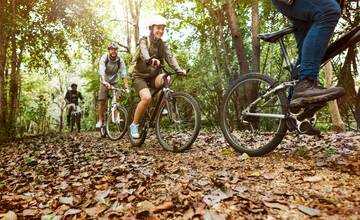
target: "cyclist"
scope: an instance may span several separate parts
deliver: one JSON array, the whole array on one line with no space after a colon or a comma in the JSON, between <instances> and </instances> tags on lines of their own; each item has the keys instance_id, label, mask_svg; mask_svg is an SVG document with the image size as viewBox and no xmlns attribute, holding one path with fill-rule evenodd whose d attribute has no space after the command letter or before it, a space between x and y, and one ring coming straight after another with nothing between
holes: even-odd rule
<instances>
[{"instance_id":1,"label":"cyclist","mask_svg":"<svg viewBox=\"0 0 360 220\"><path fill-rule=\"evenodd\" d=\"M305 107L314 103L323 103L340 97L345 94L345 90L341 87L329 88L324 88L319 85L318 80L321 62L327 48L330 39L341 14L341 9L336 0L290 0L288 4L283 0L272 0L275 7L291 21L296 29L295 34L298 50L298 57L297 66L300 65L300 71L298 76L299 82L295 85L292 99L290 103L290 108L298 108ZM343 0L341 0L340 5L343 5Z\"/></svg>"},{"instance_id":2,"label":"cyclist","mask_svg":"<svg viewBox=\"0 0 360 220\"><path fill-rule=\"evenodd\" d=\"M108 97L108 91L112 85L113 86L118 89L118 85L119 75L120 75L124 82L125 88L128 92L128 80L126 79L127 75L125 62L123 60L118 54L118 45L113 42L108 45L108 53L103 55L100 60L99 64L100 86L98 95L99 107L98 112L98 116L99 120L96 124L96 128L100 128L103 124L104 120L104 114L105 104ZM118 114L114 121L120 121ZM119 97L117 94L117 100Z\"/></svg>"},{"instance_id":3,"label":"cyclist","mask_svg":"<svg viewBox=\"0 0 360 220\"><path fill-rule=\"evenodd\" d=\"M134 114L134 118L132 123L130 126L130 133L133 138L139 138L138 126L142 116L145 112L151 101L151 93L149 88L160 88L163 84L163 74L160 74L160 70L159 66L166 60L170 67L179 74L185 75L186 71L181 68L172 54L166 42L162 40L166 25L166 20L163 16L156 15L151 18L148 26L150 33L149 35L141 38L130 68L129 69L130 74L132 75L133 85L141 100L138 104Z\"/></svg>"},{"instance_id":4,"label":"cyclist","mask_svg":"<svg viewBox=\"0 0 360 220\"><path fill-rule=\"evenodd\" d=\"M83 101L83 97L81 93L78 91L77 90L77 85L76 83L72 83L71 86L71 90L66 91L65 100L67 104L68 111L67 118L67 126L71 125L70 124L71 111L76 110L75 107L78 106L78 99L82 99L80 100Z\"/></svg>"}]
</instances>

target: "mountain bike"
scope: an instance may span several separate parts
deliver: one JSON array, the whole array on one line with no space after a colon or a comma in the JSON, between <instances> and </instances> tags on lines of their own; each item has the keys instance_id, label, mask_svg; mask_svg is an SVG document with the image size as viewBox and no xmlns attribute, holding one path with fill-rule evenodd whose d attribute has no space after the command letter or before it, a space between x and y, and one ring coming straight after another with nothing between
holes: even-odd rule
<instances>
[{"instance_id":1,"label":"mountain bike","mask_svg":"<svg viewBox=\"0 0 360 220\"><path fill-rule=\"evenodd\" d=\"M224 96L220 111L220 126L225 138L234 149L240 152L244 152L252 156L260 156L272 151L279 145L286 134L287 130L302 133L307 133L314 127L316 120L315 112L323 107L326 103L318 103L299 109L290 109L289 105L291 98L293 87L299 82L296 78L298 70L291 62L286 49L283 38L287 35L295 31L294 27L290 27L273 33L258 34L258 38L267 42L280 44L281 53L286 63L290 76L290 80L282 82L274 79L267 75L256 73L250 73L240 76L227 90ZM322 65L349 47L360 41L360 25L348 32L333 43L329 45L322 61Z\"/></svg>"},{"instance_id":2,"label":"mountain bike","mask_svg":"<svg viewBox=\"0 0 360 220\"><path fill-rule=\"evenodd\" d=\"M76 126L76 131L79 132L80 132L81 124L81 118L82 114L81 110L79 106L73 103L72 104L72 110L70 114L70 118L69 131L72 132L74 131L74 127Z\"/></svg>"},{"instance_id":3,"label":"mountain bike","mask_svg":"<svg viewBox=\"0 0 360 220\"><path fill-rule=\"evenodd\" d=\"M201 114L199 105L195 98L188 94L183 92L174 92L171 88L171 84L168 79L168 76L175 75L176 73L167 71L162 64L160 67L164 74L163 79L164 83L163 87L152 92L152 97L159 93L159 96L156 103L152 102L143 116L139 128L140 137L136 139L132 138L130 131L128 133L130 142L132 146L141 146L145 140L150 127L155 127L156 136L161 146L166 150L174 152L182 152L190 148L198 136L200 130ZM133 117L137 104L137 102L133 102L130 113L132 118Z\"/></svg>"},{"instance_id":4,"label":"mountain bike","mask_svg":"<svg viewBox=\"0 0 360 220\"><path fill-rule=\"evenodd\" d=\"M125 134L127 130L128 120L128 113L126 109L117 102L116 97L119 96L121 97L121 93L127 92L123 89L117 88L113 86L112 85L109 89L111 92L111 96L108 98L107 105L104 118L105 119L105 123L101 126L100 131L101 137L104 137L108 136L111 140L118 140L122 138Z\"/></svg>"}]
</instances>

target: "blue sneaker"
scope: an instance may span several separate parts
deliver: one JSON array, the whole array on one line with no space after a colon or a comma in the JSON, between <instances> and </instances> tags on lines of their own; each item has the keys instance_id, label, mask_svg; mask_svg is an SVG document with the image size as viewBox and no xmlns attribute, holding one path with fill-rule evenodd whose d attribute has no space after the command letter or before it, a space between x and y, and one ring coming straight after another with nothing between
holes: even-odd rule
<instances>
[{"instance_id":1,"label":"blue sneaker","mask_svg":"<svg viewBox=\"0 0 360 220\"><path fill-rule=\"evenodd\" d=\"M138 125L137 125L133 123L132 123L129 128L130 128L130 132L132 137L136 139L138 139L140 136L138 130Z\"/></svg>"}]
</instances>

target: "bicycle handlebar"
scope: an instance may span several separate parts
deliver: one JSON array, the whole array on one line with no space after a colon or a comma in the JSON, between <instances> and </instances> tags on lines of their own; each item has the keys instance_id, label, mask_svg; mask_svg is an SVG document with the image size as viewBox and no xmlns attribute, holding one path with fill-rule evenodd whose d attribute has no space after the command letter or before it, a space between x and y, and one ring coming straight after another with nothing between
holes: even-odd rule
<instances>
[{"instance_id":1,"label":"bicycle handlebar","mask_svg":"<svg viewBox=\"0 0 360 220\"><path fill-rule=\"evenodd\" d=\"M191 70L190 68L186 70L186 74L185 75L177 73L178 72L172 72L168 71L165 67L165 65L161 64L158 66L158 68L163 70L165 74L170 76L171 75L176 75L183 76L187 75L190 71Z\"/></svg>"},{"instance_id":2,"label":"bicycle handlebar","mask_svg":"<svg viewBox=\"0 0 360 220\"><path fill-rule=\"evenodd\" d=\"M117 88L112 85L111 85L109 89L109 90L113 90L126 93L126 89L121 88Z\"/></svg>"}]
</instances>

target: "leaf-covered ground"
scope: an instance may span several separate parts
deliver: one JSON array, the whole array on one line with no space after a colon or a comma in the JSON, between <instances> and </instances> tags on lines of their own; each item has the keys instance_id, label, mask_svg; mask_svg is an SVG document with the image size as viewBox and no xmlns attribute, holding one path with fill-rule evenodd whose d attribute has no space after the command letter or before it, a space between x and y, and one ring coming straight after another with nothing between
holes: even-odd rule
<instances>
[{"instance_id":1,"label":"leaf-covered ground","mask_svg":"<svg viewBox=\"0 0 360 220\"><path fill-rule=\"evenodd\" d=\"M252 158L235 152L228 146L220 133L202 133L189 151L179 154L164 151L157 142L154 136L150 136L142 148L131 148L126 138L116 142L100 138L98 133L93 132L74 135L58 134L24 139L0 145L0 218L7 219L185 219L204 219L208 220L229 219L297 219L317 218L324 219L360 219L360 159L358 155L360 138L357 133L325 134L322 138L289 134L276 151L263 157Z\"/></svg>"}]
</instances>

